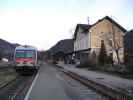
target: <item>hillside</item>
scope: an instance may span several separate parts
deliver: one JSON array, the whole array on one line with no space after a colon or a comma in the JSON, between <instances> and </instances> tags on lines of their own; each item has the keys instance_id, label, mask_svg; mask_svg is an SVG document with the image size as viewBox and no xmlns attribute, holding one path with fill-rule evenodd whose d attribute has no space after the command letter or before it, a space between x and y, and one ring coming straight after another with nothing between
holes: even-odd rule
<instances>
[{"instance_id":1,"label":"hillside","mask_svg":"<svg viewBox=\"0 0 133 100\"><path fill-rule=\"evenodd\" d=\"M73 52L74 48L74 46L73 39L66 39L64 40L59 41L56 45L53 46L53 47L49 49L49 53L53 55L57 53L58 52L62 52L66 54L69 53Z\"/></svg>"},{"instance_id":2,"label":"hillside","mask_svg":"<svg viewBox=\"0 0 133 100\"><path fill-rule=\"evenodd\" d=\"M8 55L13 55L13 54L15 47L19 45L20 44L13 44L5 40L1 39L0 40L0 51L3 56L7 58L10 56Z\"/></svg>"}]
</instances>

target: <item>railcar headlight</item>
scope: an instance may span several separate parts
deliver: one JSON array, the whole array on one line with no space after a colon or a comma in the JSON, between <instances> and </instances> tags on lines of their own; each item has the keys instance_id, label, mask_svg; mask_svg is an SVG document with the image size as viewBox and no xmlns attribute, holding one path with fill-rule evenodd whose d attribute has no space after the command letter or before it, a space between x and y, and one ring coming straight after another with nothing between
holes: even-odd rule
<instances>
[{"instance_id":1,"label":"railcar headlight","mask_svg":"<svg viewBox=\"0 0 133 100\"><path fill-rule=\"evenodd\" d=\"M31 64L35 64L35 62L31 62Z\"/></svg>"}]
</instances>

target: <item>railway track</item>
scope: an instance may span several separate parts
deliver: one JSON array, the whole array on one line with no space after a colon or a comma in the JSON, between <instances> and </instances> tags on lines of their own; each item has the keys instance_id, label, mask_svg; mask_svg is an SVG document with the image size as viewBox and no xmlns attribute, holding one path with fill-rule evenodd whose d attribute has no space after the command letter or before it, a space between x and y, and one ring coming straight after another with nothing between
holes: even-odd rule
<instances>
[{"instance_id":1,"label":"railway track","mask_svg":"<svg viewBox=\"0 0 133 100\"><path fill-rule=\"evenodd\" d=\"M66 88L70 88L73 90L68 90L68 94L69 94L71 98L72 96L72 100L114 100L112 99L108 96L101 93L97 91L89 85L85 84L81 81L80 82L79 77L74 77L76 76L69 73L69 72L60 67L57 67L58 72L59 70L60 76L65 80L65 84L66 83L71 86ZM75 93L73 95L71 93ZM76 93L76 96L73 96L75 95ZM74 92L71 92L72 91Z\"/></svg>"},{"instance_id":2,"label":"railway track","mask_svg":"<svg viewBox=\"0 0 133 100\"><path fill-rule=\"evenodd\" d=\"M1 88L0 93L0 99L3 100L24 100L25 95L29 88L35 76L35 75L31 76L17 76L17 78L13 81L9 83L11 84L5 85L5 86Z\"/></svg>"},{"instance_id":3,"label":"railway track","mask_svg":"<svg viewBox=\"0 0 133 100\"><path fill-rule=\"evenodd\" d=\"M66 71L64 68L58 67L58 71L59 70L62 72L75 80L79 81L80 83L90 88L90 87L94 90L101 94L106 96L107 97L111 100L133 100L133 97L129 95L124 93L125 92L120 92L119 90L117 91L111 88L110 89L100 84L98 84L81 76L75 73L70 71Z\"/></svg>"},{"instance_id":4,"label":"railway track","mask_svg":"<svg viewBox=\"0 0 133 100\"><path fill-rule=\"evenodd\" d=\"M17 74L13 68L9 66L7 67L0 67L0 90L4 87L9 84L17 78Z\"/></svg>"},{"instance_id":5,"label":"railway track","mask_svg":"<svg viewBox=\"0 0 133 100\"><path fill-rule=\"evenodd\" d=\"M23 75L21 74L16 73L16 72L13 65L12 64L12 63L7 64L7 63L5 64L1 64L0 62L0 100L24 100L24 98L29 88L32 83L32 80L33 82L35 75L36 77L36 74L32 75L34 74L29 74L28 72L27 77L25 73L24 75L26 76L21 76Z\"/></svg>"}]
</instances>

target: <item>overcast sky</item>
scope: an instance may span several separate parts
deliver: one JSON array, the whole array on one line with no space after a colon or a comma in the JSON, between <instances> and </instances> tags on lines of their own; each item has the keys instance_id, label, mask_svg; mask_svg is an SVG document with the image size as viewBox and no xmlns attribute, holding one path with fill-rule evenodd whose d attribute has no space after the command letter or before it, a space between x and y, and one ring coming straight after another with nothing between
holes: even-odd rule
<instances>
[{"instance_id":1,"label":"overcast sky","mask_svg":"<svg viewBox=\"0 0 133 100\"><path fill-rule=\"evenodd\" d=\"M73 33L72 32L74 29L77 23L88 23L87 21L87 17L89 17L89 23L92 24L96 22L99 19L107 15L110 16L117 22L121 25L128 30L133 29L133 0L0 0L0 38L4 39L12 43L27 44L35 46L39 49L47 50L48 49L56 43L57 41L68 38L71 38Z\"/></svg>"}]
</instances>

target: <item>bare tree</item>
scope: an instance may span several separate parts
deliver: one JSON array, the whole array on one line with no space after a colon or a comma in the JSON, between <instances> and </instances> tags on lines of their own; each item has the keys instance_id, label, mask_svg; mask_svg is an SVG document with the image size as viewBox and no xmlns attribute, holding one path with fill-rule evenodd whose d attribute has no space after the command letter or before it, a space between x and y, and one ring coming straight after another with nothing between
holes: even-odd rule
<instances>
[{"instance_id":1,"label":"bare tree","mask_svg":"<svg viewBox=\"0 0 133 100\"><path fill-rule=\"evenodd\" d=\"M102 34L102 38L106 41L106 45L107 44L111 47L112 51L114 51L116 55L118 65L119 64L121 63L119 53L119 51L122 47L121 41L122 41L120 36L118 32L118 35L115 29L115 25L114 27L112 23L111 28L111 29L110 33L104 33Z\"/></svg>"},{"instance_id":2,"label":"bare tree","mask_svg":"<svg viewBox=\"0 0 133 100\"><path fill-rule=\"evenodd\" d=\"M116 34L117 34L115 30L113 25L112 24L112 28L113 42L113 46L112 46L115 51L118 63L118 64L122 63L120 62L119 51L121 47L121 42L119 41L121 41L119 36L118 38L120 39L116 39Z\"/></svg>"},{"instance_id":3,"label":"bare tree","mask_svg":"<svg viewBox=\"0 0 133 100\"><path fill-rule=\"evenodd\" d=\"M76 28L75 25L73 28L69 29L69 33L71 36L71 38L74 38L74 32Z\"/></svg>"}]
</instances>

